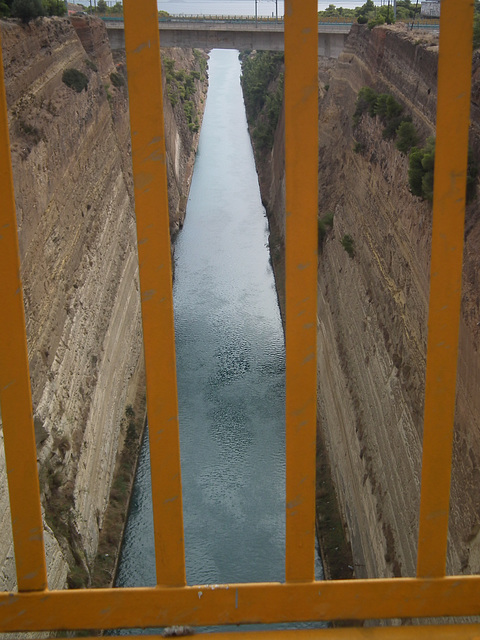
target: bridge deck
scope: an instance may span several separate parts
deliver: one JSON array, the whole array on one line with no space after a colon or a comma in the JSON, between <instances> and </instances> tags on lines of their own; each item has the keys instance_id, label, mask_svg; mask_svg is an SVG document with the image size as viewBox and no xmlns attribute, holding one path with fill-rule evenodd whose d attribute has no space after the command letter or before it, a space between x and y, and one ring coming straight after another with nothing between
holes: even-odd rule
<instances>
[{"instance_id":1,"label":"bridge deck","mask_svg":"<svg viewBox=\"0 0 480 640\"><path fill-rule=\"evenodd\" d=\"M230 20L226 18L224 19L210 19L190 21L184 20L179 20L159 21L159 31L222 31L243 32L247 31L255 33L272 32L279 32L284 33L284 21L260 21L256 24L254 20ZM353 23L318 23L318 33L322 34L337 33L348 34ZM111 20L107 18L104 21L108 30L124 30L124 22L121 20Z\"/></svg>"},{"instance_id":2,"label":"bridge deck","mask_svg":"<svg viewBox=\"0 0 480 640\"><path fill-rule=\"evenodd\" d=\"M175 47L209 49L218 48L246 50L263 50L284 51L284 23L280 21L235 21L226 19L206 20L182 20L159 21L160 41L162 47ZM345 40L351 28L351 23L342 23L324 24L318 23L318 52L321 56L337 58L343 49ZM120 20L110 20L105 20L112 49L121 49L125 47L124 38L124 23Z\"/></svg>"}]
</instances>

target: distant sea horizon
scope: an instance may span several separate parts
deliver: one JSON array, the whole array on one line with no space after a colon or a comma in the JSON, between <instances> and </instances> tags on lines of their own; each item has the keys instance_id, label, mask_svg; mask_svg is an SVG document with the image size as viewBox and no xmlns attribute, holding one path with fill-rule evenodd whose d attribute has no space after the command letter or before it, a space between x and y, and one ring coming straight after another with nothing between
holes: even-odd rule
<instances>
[{"instance_id":1,"label":"distant sea horizon","mask_svg":"<svg viewBox=\"0 0 480 640\"><path fill-rule=\"evenodd\" d=\"M158 9L166 11L171 14L200 15L227 15L250 16L255 15L255 0L157 0ZM277 11L279 16L284 16L284 0L257 0L257 14L260 16L275 16ZM353 8L364 5L365 0L318 0L318 10L325 10L331 3L338 7ZM374 0L375 5L380 5L381 0Z\"/></svg>"}]
</instances>

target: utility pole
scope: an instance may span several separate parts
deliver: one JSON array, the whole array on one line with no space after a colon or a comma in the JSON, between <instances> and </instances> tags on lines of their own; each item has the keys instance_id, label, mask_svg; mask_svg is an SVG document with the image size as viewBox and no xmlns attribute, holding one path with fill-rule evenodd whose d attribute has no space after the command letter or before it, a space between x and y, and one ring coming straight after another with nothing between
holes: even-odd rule
<instances>
[{"instance_id":1,"label":"utility pole","mask_svg":"<svg viewBox=\"0 0 480 640\"><path fill-rule=\"evenodd\" d=\"M278 23L278 0L275 0L276 4L276 20Z\"/></svg>"},{"instance_id":2,"label":"utility pole","mask_svg":"<svg viewBox=\"0 0 480 640\"><path fill-rule=\"evenodd\" d=\"M416 17L418 8L418 4L419 0L417 0L416 3L414 12L414 16L412 20L411 29L412 30L413 30L414 24Z\"/></svg>"},{"instance_id":3,"label":"utility pole","mask_svg":"<svg viewBox=\"0 0 480 640\"><path fill-rule=\"evenodd\" d=\"M258 20L258 15L257 4L258 0L255 0L255 25L257 28Z\"/></svg>"},{"instance_id":4,"label":"utility pole","mask_svg":"<svg viewBox=\"0 0 480 640\"><path fill-rule=\"evenodd\" d=\"M397 0L393 0L394 12L394 20L396 20L397 10L397 6L396 4Z\"/></svg>"}]
</instances>

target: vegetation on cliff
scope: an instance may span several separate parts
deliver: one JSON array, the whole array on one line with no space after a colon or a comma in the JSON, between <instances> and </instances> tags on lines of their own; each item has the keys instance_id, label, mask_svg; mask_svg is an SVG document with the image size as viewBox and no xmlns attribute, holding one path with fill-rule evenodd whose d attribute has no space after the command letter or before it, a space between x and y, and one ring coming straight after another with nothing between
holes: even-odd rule
<instances>
[{"instance_id":1,"label":"vegetation on cliff","mask_svg":"<svg viewBox=\"0 0 480 640\"><path fill-rule=\"evenodd\" d=\"M43 16L63 16L66 12L66 7L63 0L0 0L0 17L12 17L21 19L22 23L27 23L31 20Z\"/></svg>"},{"instance_id":2,"label":"vegetation on cliff","mask_svg":"<svg viewBox=\"0 0 480 640\"><path fill-rule=\"evenodd\" d=\"M172 58L164 57L162 59L166 77L166 89L168 98L173 108L180 103L186 118L189 130L194 133L199 132L200 124L199 116L195 107L195 103L192 99L198 88L196 81L204 82L206 75L206 70L207 64L206 59L199 51L194 50L195 59L197 68L189 71L182 69L175 69L175 62Z\"/></svg>"},{"instance_id":3,"label":"vegetation on cliff","mask_svg":"<svg viewBox=\"0 0 480 640\"><path fill-rule=\"evenodd\" d=\"M474 50L480 47L480 0L474 0L474 20L473 43L473 48Z\"/></svg>"},{"instance_id":4,"label":"vegetation on cliff","mask_svg":"<svg viewBox=\"0 0 480 640\"><path fill-rule=\"evenodd\" d=\"M435 150L435 139L431 137L426 140L425 145L421 148L417 146L420 141L420 135L412 121L412 117L405 113L404 107L394 99L392 95L385 93L378 94L370 86L365 86L358 93L353 120L354 127L358 127L361 118L366 113L373 118L378 116L384 127L382 133L384 139L396 140L396 146L399 151L405 154L409 154L409 169L408 176L411 193L429 201L433 202L433 189ZM467 202L471 202L475 198L478 167L473 151L469 148L467 175ZM356 141L353 150L357 153L363 153L366 149L366 143Z\"/></svg>"},{"instance_id":5,"label":"vegetation on cliff","mask_svg":"<svg viewBox=\"0 0 480 640\"><path fill-rule=\"evenodd\" d=\"M392 95L386 93L378 94L370 87L366 86L359 91L357 98L355 111L353 117L354 126L358 126L362 116L366 113L372 117L378 116L384 125L382 135L384 139L393 139L397 136L400 126L405 123L411 123L412 119L411 116L404 113L404 107L394 99ZM406 137L404 132L402 140L402 146L405 147ZM410 147L405 150L408 151Z\"/></svg>"},{"instance_id":6,"label":"vegetation on cliff","mask_svg":"<svg viewBox=\"0 0 480 640\"><path fill-rule=\"evenodd\" d=\"M97 553L91 575L91 587L99 587L112 586L114 581L118 564L120 549L119 543L122 539L127 517L131 494L135 477L138 455L144 431L144 421L146 398L143 394L137 394L135 407L127 405L122 423L122 434L124 434L124 445L120 456L117 461L108 503L100 536ZM79 586L87 586L83 584Z\"/></svg>"},{"instance_id":7,"label":"vegetation on cliff","mask_svg":"<svg viewBox=\"0 0 480 640\"><path fill-rule=\"evenodd\" d=\"M79 93L85 89L86 91L88 84L88 79L86 75L80 71L74 68L69 68L64 70L62 77L62 81L70 88L74 90Z\"/></svg>"},{"instance_id":8,"label":"vegetation on cliff","mask_svg":"<svg viewBox=\"0 0 480 640\"><path fill-rule=\"evenodd\" d=\"M22 276L27 323L34 417L50 586L56 588L90 585L93 566L100 539L100 575L106 584L111 578L108 545L119 546L124 517L126 472L123 463L126 457L133 474L136 446L131 421L139 438L145 410L134 401L137 386L142 392L141 330L129 144L127 80L123 61L113 62L103 22L80 15L74 21L43 18L25 28L17 22L1 22L13 171L22 256ZM172 111L166 100L166 141L171 201L170 217L175 222L186 196L194 159L194 135L189 131L181 105ZM206 54L171 50L167 55L175 58L177 67L205 73ZM10 591L15 585L14 565L5 560L10 541L5 534L0 545L0 583ZM194 102L201 108L207 83L195 80L199 90ZM105 513L110 493L116 510ZM131 403L136 416L125 415L125 406ZM5 513L6 495L0 501L0 513ZM115 463L122 456L117 475L113 476ZM0 472L6 473L0 450Z\"/></svg>"},{"instance_id":9,"label":"vegetation on cliff","mask_svg":"<svg viewBox=\"0 0 480 640\"><path fill-rule=\"evenodd\" d=\"M254 144L256 151L270 150L273 145L274 135L283 103L283 74L284 62L283 53L263 51L254 53L244 52L240 55L242 66L242 76L241 80L246 110L247 120L250 127Z\"/></svg>"},{"instance_id":10,"label":"vegetation on cliff","mask_svg":"<svg viewBox=\"0 0 480 640\"><path fill-rule=\"evenodd\" d=\"M410 189L413 195L418 196L433 202L433 180L435 153L435 139L430 137L423 148L413 148L409 156L409 169L408 173Z\"/></svg>"},{"instance_id":11,"label":"vegetation on cliff","mask_svg":"<svg viewBox=\"0 0 480 640\"><path fill-rule=\"evenodd\" d=\"M352 8L337 7L331 3L326 10L318 12L319 18L342 17L351 20L357 19L358 23L366 23L372 20L383 19L383 22L391 23L393 20L393 3L379 7L374 4L373 0L367 0L363 5ZM411 0L397 0L396 7L397 19L404 20L409 20L414 18L420 13L420 6Z\"/></svg>"},{"instance_id":12,"label":"vegetation on cliff","mask_svg":"<svg viewBox=\"0 0 480 640\"><path fill-rule=\"evenodd\" d=\"M333 228L333 224L334 216L333 212L328 212L323 216L318 218L318 246L320 251L326 236L329 230Z\"/></svg>"}]
</instances>

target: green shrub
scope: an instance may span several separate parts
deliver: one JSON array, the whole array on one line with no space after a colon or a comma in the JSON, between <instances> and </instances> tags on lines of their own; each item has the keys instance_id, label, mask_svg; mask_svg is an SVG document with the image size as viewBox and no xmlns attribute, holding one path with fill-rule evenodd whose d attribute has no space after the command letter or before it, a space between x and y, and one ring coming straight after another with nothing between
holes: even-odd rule
<instances>
[{"instance_id":1,"label":"green shrub","mask_svg":"<svg viewBox=\"0 0 480 640\"><path fill-rule=\"evenodd\" d=\"M411 116L405 116L399 115L388 120L386 120L386 124L382 132L383 139L390 140L394 139L396 137L398 129L403 122L411 122Z\"/></svg>"},{"instance_id":2,"label":"green shrub","mask_svg":"<svg viewBox=\"0 0 480 640\"><path fill-rule=\"evenodd\" d=\"M195 116L194 120L190 122L189 121L188 127L189 125L189 130L194 133L198 132L200 128L200 123L198 117L199 116Z\"/></svg>"},{"instance_id":3,"label":"green shrub","mask_svg":"<svg viewBox=\"0 0 480 640\"><path fill-rule=\"evenodd\" d=\"M42 0L43 7L46 15L51 16L57 16L61 17L65 15L66 11L66 6L64 0Z\"/></svg>"},{"instance_id":4,"label":"green shrub","mask_svg":"<svg viewBox=\"0 0 480 640\"><path fill-rule=\"evenodd\" d=\"M409 157L409 164L408 175L410 190L412 194L417 196L422 197L422 187L423 169L422 165L423 151L420 149L415 147L411 149Z\"/></svg>"},{"instance_id":5,"label":"green shrub","mask_svg":"<svg viewBox=\"0 0 480 640\"><path fill-rule=\"evenodd\" d=\"M374 90L367 86L361 88L358 94L356 102L356 108L353 117L354 125L356 126L360 120L361 116L365 113L368 112L371 116L375 115L375 107L377 98L377 94Z\"/></svg>"},{"instance_id":6,"label":"green shrub","mask_svg":"<svg viewBox=\"0 0 480 640\"><path fill-rule=\"evenodd\" d=\"M415 146L418 142L418 135L415 127L412 122L403 120L397 130L397 135L398 139L396 145L398 150L405 154L409 152L411 148Z\"/></svg>"},{"instance_id":7,"label":"green shrub","mask_svg":"<svg viewBox=\"0 0 480 640\"><path fill-rule=\"evenodd\" d=\"M10 15L10 8L8 4L3 0L0 0L0 18L9 17Z\"/></svg>"},{"instance_id":8,"label":"green shrub","mask_svg":"<svg viewBox=\"0 0 480 640\"><path fill-rule=\"evenodd\" d=\"M329 230L333 228L334 212L327 212L322 218L318 218L318 246L320 249Z\"/></svg>"},{"instance_id":9,"label":"green shrub","mask_svg":"<svg viewBox=\"0 0 480 640\"><path fill-rule=\"evenodd\" d=\"M175 107L178 102L178 99L176 94L171 88L167 86L167 95L172 106L173 107Z\"/></svg>"},{"instance_id":10,"label":"green shrub","mask_svg":"<svg viewBox=\"0 0 480 640\"><path fill-rule=\"evenodd\" d=\"M79 589L87 587L89 582L89 576L87 571L82 564L74 564L70 569L67 577L68 589Z\"/></svg>"},{"instance_id":11,"label":"green shrub","mask_svg":"<svg viewBox=\"0 0 480 640\"><path fill-rule=\"evenodd\" d=\"M473 48L474 50L479 48L480 46L480 13L476 13L474 17L473 39Z\"/></svg>"},{"instance_id":12,"label":"green shrub","mask_svg":"<svg viewBox=\"0 0 480 640\"><path fill-rule=\"evenodd\" d=\"M423 151L422 166L424 173L422 179L422 191L423 197L432 202L433 198L434 167L435 161L435 138L428 138Z\"/></svg>"},{"instance_id":13,"label":"green shrub","mask_svg":"<svg viewBox=\"0 0 480 640\"><path fill-rule=\"evenodd\" d=\"M21 19L22 22L26 24L31 20L44 15L45 13L41 0L14 0L11 6L11 16Z\"/></svg>"},{"instance_id":14,"label":"green shrub","mask_svg":"<svg viewBox=\"0 0 480 640\"><path fill-rule=\"evenodd\" d=\"M174 64L175 64L173 59L165 57L162 57L163 66L164 66L166 74L169 74L173 73L174 68Z\"/></svg>"},{"instance_id":15,"label":"green shrub","mask_svg":"<svg viewBox=\"0 0 480 640\"><path fill-rule=\"evenodd\" d=\"M194 111L194 105L192 101L188 100L186 100L183 104L183 109L185 114L187 118L188 123L192 122L193 115Z\"/></svg>"},{"instance_id":16,"label":"green shrub","mask_svg":"<svg viewBox=\"0 0 480 640\"><path fill-rule=\"evenodd\" d=\"M181 69L175 72L175 79L182 83L185 82L186 76L187 75L185 71L186 70Z\"/></svg>"},{"instance_id":17,"label":"green shrub","mask_svg":"<svg viewBox=\"0 0 480 640\"><path fill-rule=\"evenodd\" d=\"M385 125L382 133L383 139L394 139L400 126L404 122L411 122L411 117L407 115L403 115L403 105L396 101L392 95L387 93L377 94L371 87L366 86L359 90L356 102L356 106L353 118L354 126L357 126L363 114L367 113L372 117L378 116ZM356 152L361 150L357 147Z\"/></svg>"},{"instance_id":18,"label":"green shrub","mask_svg":"<svg viewBox=\"0 0 480 640\"><path fill-rule=\"evenodd\" d=\"M341 238L341 243L346 252L348 253L349 257L353 258L355 254L354 241L352 237L348 234L346 234Z\"/></svg>"},{"instance_id":19,"label":"green shrub","mask_svg":"<svg viewBox=\"0 0 480 640\"><path fill-rule=\"evenodd\" d=\"M98 72L98 68L96 64L91 60L87 58L86 60L85 58L85 63L88 68L95 72Z\"/></svg>"},{"instance_id":20,"label":"green shrub","mask_svg":"<svg viewBox=\"0 0 480 640\"><path fill-rule=\"evenodd\" d=\"M19 120L18 125L21 132L25 135L31 140L33 144L38 144L42 138L42 134L38 128L28 123L23 120Z\"/></svg>"},{"instance_id":21,"label":"green shrub","mask_svg":"<svg viewBox=\"0 0 480 640\"><path fill-rule=\"evenodd\" d=\"M357 141L356 141L353 148L354 153L362 153L366 150L364 149L366 148L364 143Z\"/></svg>"},{"instance_id":22,"label":"green shrub","mask_svg":"<svg viewBox=\"0 0 480 640\"><path fill-rule=\"evenodd\" d=\"M130 421L127 428L126 436L125 441L125 445L127 448L131 448L135 446L137 442L137 435L136 426L134 422Z\"/></svg>"},{"instance_id":23,"label":"green shrub","mask_svg":"<svg viewBox=\"0 0 480 640\"><path fill-rule=\"evenodd\" d=\"M195 107L194 103L191 99L196 91L195 81L200 79L202 72L195 70L188 72L183 69L175 70L175 63L173 59L166 57L162 59L166 80L166 88L167 96L173 108L180 102L182 103L184 112L186 116L189 129L193 132L198 131L200 126L198 118L195 113ZM195 57L198 61L204 60L200 52L194 53Z\"/></svg>"},{"instance_id":24,"label":"green shrub","mask_svg":"<svg viewBox=\"0 0 480 640\"><path fill-rule=\"evenodd\" d=\"M281 110L283 104L284 86L284 74L282 73L278 76L277 89L269 94L266 100L265 107L266 113L270 124L270 128L272 132L272 143L273 141L273 135L276 129Z\"/></svg>"},{"instance_id":25,"label":"green shrub","mask_svg":"<svg viewBox=\"0 0 480 640\"><path fill-rule=\"evenodd\" d=\"M283 64L283 54L266 51L261 51L254 54L242 56L242 74L241 81L246 107L247 119L250 124L254 122L262 110L270 93L269 88L271 84L280 74Z\"/></svg>"},{"instance_id":26,"label":"green shrub","mask_svg":"<svg viewBox=\"0 0 480 640\"><path fill-rule=\"evenodd\" d=\"M366 24L368 23L368 19L367 16L363 15L360 15L357 19L358 24Z\"/></svg>"},{"instance_id":27,"label":"green shrub","mask_svg":"<svg viewBox=\"0 0 480 640\"><path fill-rule=\"evenodd\" d=\"M388 94L380 94L377 98L374 107L374 114L379 116L386 125L382 136L387 139L393 138L400 123L404 118L401 117L403 106L394 99L392 95Z\"/></svg>"},{"instance_id":28,"label":"green shrub","mask_svg":"<svg viewBox=\"0 0 480 640\"><path fill-rule=\"evenodd\" d=\"M403 111L403 106L399 103L390 95L388 95L386 101L386 112L385 116L387 120L389 120L400 116Z\"/></svg>"},{"instance_id":29,"label":"green shrub","mask_svg":"<svg viewBox=\"0 0 480 640\"><path fill-rule=\"evenodd\" d=\"M430 202L433 202L434 177L434 172L432 167L432 170L426 171L425 172L422 178L422 196Z\"/></svg>"},{"instance_id":30,"label":"green shrub","mask_svg":"<svg viewBox=\"0 0 480 640\"><path fill-rule=\"evenodd\" d=\"M105 82L104 87L106 94L107 100L111 106L113 100L112 93L111 95L110 89L111 85L106 83Z\"/></svg>"},{"instance_id":31,"label":"green shrub","mask_svg":"<svg viewBox=\"0 0 480 640\"><path fill-rule=\"evenodd\" d=\"M409 157L409 169L408 173L409 179L409 184L412 194L423 198L432 201L433 197L434 164L435 154L435 142L434 138L428 138L425 146L421 149L414 147L411 149Z\"/></svg>"},{"instance_id":32,"label":"green shrub","mask_svg":"<svg viewBox=\"0 0 480 640\"><path fill-rule=\"evenodd\" d=\"M324 222L328 227L333 228L334 213L332 212L328 212L324 215L323 220Z\"/></svg>"},{"instance_id":33,"label":"green shrub","mask_svg":"<svg viewBox=\"0 0 480 640\"><path fill-rule=\"evenodd\" d=\"M389 94L378 94L376 98L373 108L375 114L381 117L386 117L387 111L387 99L389 96Z\"/></svg>"},{"instance_id":34,"label":"green shrub","mask_svg":"<svg viewBox=\"0 0 480 640\"><path fill-rule=\"evenodd\" d=\"M256 150L268 150L272 148L276 129L283 102L284 77L282 72L283 62L283 54L265 51L254 53L242 52L241 56L242 68L242 74L241 81L246 109L247 119L252 128L252 137L254 141Z\"/></svg>"},{"instance_id":35,"label":"green shrub","mask_svg":"<svg viewBox=\"0 0 480 640\"><path fill-rule=\"evenodd\" d=\"M113 85L117 88L124 86L125 82L123 76L116 72L112 72L110 75L110 78Z\"/></svg>"},{"instance_id":36,"label":"green shrub","mask_svg":"<svg viewBox=\"0 0 480 640\"><path fill-rule=\"evenodd\" d=\"M80 71L73 68L69 68L64 71L62 77L62 81L70 88L74 89L79 94L84 88L86 91L88 84L88 80L87 76Z\"/></svg>"},{"instance_id":37,"label":"green shrub","mask_svg":"<svg viewBox=\"0 0 480 640\"><path fill-rule=\"evenodd\" d=\"M383 16L379 15L378 17L369 21L368 22L367 27L368 25L368 29L372 30L374 27L383 25L385 22L385 20Z\"/></svg>"},{"instance_id":38,"label":"green shrub","mask_svg":"<svg viewBox=\"0 0 480 640\"><path fill-rule=\"evenodd\" d=\"M268 126L264 122L260 122L252 131L252 137L254 141L256 147L260 149L267 149L271 148L273 141L273 135Z\"/></svg>"},{"instance_id":39,"label":"green shrub","mask_svg":"<svg viewBox=\"0 0 480 640\"><path fill-rule=\"evenodd\" d=\"M200 69L200 78L201 76L202 80L206 73L207 67L207 60L204 53L201 51L197 49L193 49L193 53L197 63L199 65Z\"/></svg>"}]
</instances>

